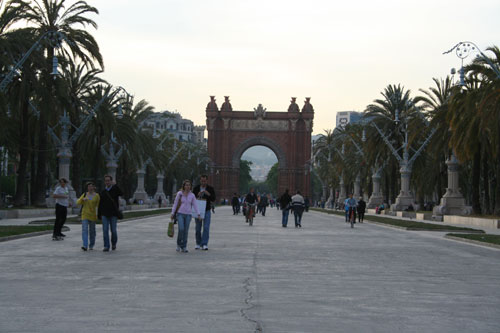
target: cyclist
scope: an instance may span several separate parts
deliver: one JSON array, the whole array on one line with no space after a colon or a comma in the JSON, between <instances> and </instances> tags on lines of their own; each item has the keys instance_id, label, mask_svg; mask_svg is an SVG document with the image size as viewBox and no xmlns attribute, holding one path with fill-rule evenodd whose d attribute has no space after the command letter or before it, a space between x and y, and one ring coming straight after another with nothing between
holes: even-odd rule
<instances>
[{"instance_id":1,"label":"cyclist","mask_svg":"<svg viewBox=\"0 0 500 333\"><path fill-rule=\"evenodd\" d=\"M353 198L353 194L349 194L349 198L346 201L346 210L348 210L349 221L351 221L351 228L352 228L354 223L356 223L356 212L357 202L355 198Z\"/></svg>"},{"instance_id":2,"label":"cyclist","mask_svg":"<svg viewBox=\"0 0 500 333\"><path fill-rule=\"evenodd\" d=\"M246 217L246 222L249 222L250 216L252 221L255 214L255 207L258 202L258 200L257 196L254 192L254 188L250 188L250 192L246 195L245 200L246 206L247 204ZM252 214L252 216L249 215Z\"/></svg>"}]
</instances>

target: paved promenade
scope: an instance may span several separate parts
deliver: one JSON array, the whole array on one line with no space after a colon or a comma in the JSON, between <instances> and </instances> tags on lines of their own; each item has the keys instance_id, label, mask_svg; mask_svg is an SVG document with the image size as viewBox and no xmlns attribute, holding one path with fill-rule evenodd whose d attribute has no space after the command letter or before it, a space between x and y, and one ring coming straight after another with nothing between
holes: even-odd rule
<instances>
[{"instance_id":1,"label":"paved promenade","mask_svg":"<svg viewBox=\"0 0 500 333\"><path fill-rule=\"evenodd\" d=\"M175 240L166 236L166 216L119 223L119 239L117 251L102 253L102 233L99 225L95 251L81 252L81 231L79 225L71 225L65 241L55 242L47 235L0 243L0 332L314 332L500 332L500 250L442 239L443 233L405 231L364 223L352 229L338 217L315 212L305 213L302 229L294 229L292 220L287 229L281 227L281 213L270 208L266 217L257 217L253 227L249 227L240 216L234 217L229 207L217 208L212 220L212 232L208 251L194 251L194 220L191 225L188 246L190 253L177 253Z\"/></svg>"}]
</instances>

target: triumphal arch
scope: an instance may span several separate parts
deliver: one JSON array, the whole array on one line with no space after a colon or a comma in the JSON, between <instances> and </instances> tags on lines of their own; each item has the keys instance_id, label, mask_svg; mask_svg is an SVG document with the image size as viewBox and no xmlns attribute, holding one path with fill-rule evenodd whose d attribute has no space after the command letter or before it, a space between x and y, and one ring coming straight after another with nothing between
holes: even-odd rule
<instances>
[{"instance_id":1,"label":"triumphal arch","mask_svg":"<svg viewBox=\"0 0 500 333\"><path fill-rule=\"evenodd\" d=\"M206 108L208 136L208 152L211 162L210 182L214 185L220 199L224 198L230 199L234 193L238 193L239 181L240 159L243 153L250 147L260 145L268 147L276 154L278 161L278 194L282 194L287 187L292 193L299 189L303 195L311 197L310 163L311 153L311 136L313 124L314 110L310 102L310 98L306 98L304 106L300 109L294 96L287 111L276 112L267 110L260 104L252 111L234 111L229 100L229 96L225 96L225 100L219 110L214 96L210 96L211 99Z\"/></svg>"}]
</instances>

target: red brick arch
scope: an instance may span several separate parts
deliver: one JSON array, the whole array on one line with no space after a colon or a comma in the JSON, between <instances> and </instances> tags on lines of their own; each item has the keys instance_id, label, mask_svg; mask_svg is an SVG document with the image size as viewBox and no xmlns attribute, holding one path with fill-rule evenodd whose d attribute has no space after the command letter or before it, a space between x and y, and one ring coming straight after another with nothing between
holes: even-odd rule
<instances>
[{"instance_id":1,"label":"red brick arch","mask_svg":"<svg viewBox=\"0 0 500 333\"><path fill-rule=\"evenodd\" d=\"M310 183L309 162L311 154L311 136L314 114L312 106L307 98L301 112L294 98L287 112L268 112L260 105L252 111L232 111L228 96L220 111L212 95L206 110L208 135L208 152L212 162L209 182L214 185L220 199L224 198L230 199L234 192L238 193L239 179L239 162L242 155L248 148L259 145L266 146L274 152L278 159L278 193L281 194L288 187L291 191L300 190L306 196L310 196Z\"/></svg>"}]
</instances>

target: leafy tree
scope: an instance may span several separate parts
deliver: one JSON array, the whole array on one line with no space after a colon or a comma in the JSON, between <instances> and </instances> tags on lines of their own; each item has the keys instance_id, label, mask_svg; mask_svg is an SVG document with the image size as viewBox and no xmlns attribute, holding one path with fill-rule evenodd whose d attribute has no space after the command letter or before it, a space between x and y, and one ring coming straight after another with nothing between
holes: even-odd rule
<instances>
[{"instance_id":1,"label":"leafy tree","mask_svg":"<svg viewBox=\"0 0 500 333\"><path fill-rule=\"evenodd\" d=\"M66 8L66 0L45 0L31 2L19 16L34 26L26 29L38 37L50 31L64 33L66 43L61 49L62 53L66 59L77 58L90 66L94 66L95 61L103 68L103 62L97 42L87 30L75 28L78 26L88 26L97 27L96 23L85 15L94 13L98 14L97 9L88 5L85 1L78 1ZM63 112L54 97L58 95L58 82L54 81L50 74L53 56L55 55L54 47L64 41L59 40L43 42L46 56L46 64L41 71L43 86L38 90L44 101L40 109L38 143L37 166L35 182L35 204L40 205L45 204L45 193L47 181L48 143L47 127L51 117ZM16 5L26 4L21 0L13 0L11 4ZM54 114L54 109L59 111Z\"/></svg>"},{"instance_id":2,"label":"leafy tree","mask_svg":"<svg viewBox=\"0 0 500 333\"><path fill-rule=\"evenodd\" d=\"M266 183L269 190L274 196L278 196L278 175L279 171L278 168L279 164L275 163L271 168L267 175L266 179Z\"/></svg>"},{"instance_id":3,"label":"leafy tree","mask_svg":"<svg viewBox=\"0 0 500 333\"><path fill-rule=\"evenodd\" d=\"M251 174L250 174L252 162L250 161L244 160L240 160L240 166L239 187L239 192L241 193L245 193L249 191L249 185L252 179Z\"/></svg>"}]
</instances>

